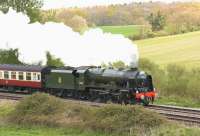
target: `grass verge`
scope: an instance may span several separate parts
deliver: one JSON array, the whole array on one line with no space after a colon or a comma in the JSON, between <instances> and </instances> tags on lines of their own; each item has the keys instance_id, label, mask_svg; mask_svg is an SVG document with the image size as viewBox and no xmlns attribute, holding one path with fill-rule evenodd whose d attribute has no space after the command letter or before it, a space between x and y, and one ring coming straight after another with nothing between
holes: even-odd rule
<instances>
[{"instance_id":1,"label":"grass verge","mask_svg":"<svg viewBox=\"0 0 200 136\"><path fill-rule=\"evenodd\" d=\"M3 125L5 126L0 126L0 136L108 136L105 134L97 133L90 131L84 131L76 129L68 128L69 129L63 128L54 128L42 126L34 126L28 127L16 125Z\"/></svg>"},{"instance_id":2,"label":"grass verge","mask_svg":"<svg viewBox=\"0 0 200 136\"><path fill-rule=\"evenodd\" d=\"M195 100L191 98L183 99L185 98L174 96L169 96L167 97L159 97L155 102L155 104L166 105L178 106L185 107L196 108L200 108L200 101Z\"/></svg>"}]
</instances>

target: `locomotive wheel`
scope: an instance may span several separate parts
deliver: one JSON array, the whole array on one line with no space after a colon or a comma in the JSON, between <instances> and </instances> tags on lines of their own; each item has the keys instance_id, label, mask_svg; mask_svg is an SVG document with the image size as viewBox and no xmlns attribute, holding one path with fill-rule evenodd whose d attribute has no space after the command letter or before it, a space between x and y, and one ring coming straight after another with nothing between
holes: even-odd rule
<instances>
[{"instance_id":1,"label":"locomotive wheel","mask_svg":"<svg viewBox=\"0 0 200 136\"><path fill-rule=\"evenodd\" d=\"M102 94L100 93L101 102L106 103L107 103L107 102L109 99L109 94L107 93Z\"/></svg>"},{"instance_id":2,"label":"locomotive wheel","mask_svg":"<svg viewBox=\"0 0 200 136\"><path fill-rule=\"evenodd\" d=\"M89 95L89 100L92 101L99 101L97 100L99 97L99 93L96 91L90 90Z\"/></svg>"},{"instance_id":3,"label":"locomotive wheel","mask_svg":"<svg viewBox=\"0 0 200 136\"><path fill-rule=\"evenodd\" d=\"M121 91L120 94L120 98L121 104L123 104L127 105L129 103L128 92L126 91Z\"/></svg>"}]
</instances>

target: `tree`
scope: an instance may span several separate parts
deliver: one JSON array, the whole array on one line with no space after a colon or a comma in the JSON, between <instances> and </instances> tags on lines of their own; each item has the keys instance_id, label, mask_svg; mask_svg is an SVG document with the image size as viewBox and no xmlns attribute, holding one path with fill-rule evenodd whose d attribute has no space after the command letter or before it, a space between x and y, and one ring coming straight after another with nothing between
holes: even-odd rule
<instances>
[{"instance_id":1,"label":"tree","mask_svg":"<svg viewBox=\"0 0 200 136\"><path fill-rule=\"evenodd\" d=\"M9 8L8 7L7 0L0 0L0 9L3 13L7 13Z\"/></svg>"},{"instance_id":2,"label":"tree","mask_svg":"<svg viewBox=\"0 0 200 136\"><path fill-rule=\"evenodd\" d=\"M19 59L19 53L18 49L0 49L0 64L22 64L22 63Z\"/></svg>"},{"instance_id":3,"label":"tree","mask_svg":"<svg viewBox=\"0 0 200 136\"><path fill-rule=\"evenodd\" d=\"M55 12L55 18L58 22L62 22L66 25L70 27L75 31L78 32L82 32L86 29L88 28L88 24L85 18L85 16L87 16L85 12L80 9L76 9L77 8L73 9L63 9L55 10L56 14Z\"/></svg>"},{"instance_id":4,"label":"tree","mask_svg":"<svg viewBox=\"0 0 200 136\"><path fill-rule=\"evenodd\" d=\"M17 11L18 12L22 12L26 14L30 17L30 21L31 23L36 21L40 20L40 8L41 8L43 4L41 0L1 0L0 5L0 10L4 11L2 12L7 12L10 7Z\"/></svg>"},{"instance_id":5,"label":"tree","mask_svg":"<svg viewBox=\"0 0 200 136\"><path fill-rule=\"evenodd\" d=\"M41 18L40 22L42 23L49 22L58 22L58 19L56 19L56 10L50 9L52 10L42 11L41 14Z\"/></svg>"},{"instance_id":6,"label":"tree","mask_svg":"<svg viewBox=\"0 0 200 136\"><path fill-rule=\"evenodd\" d=\"M72 17L70 21L68 21L67 25L71 27L71 29L72 27L74 31L81 32L88 28L87 23L87 22L83 17L76 15Z\"/></svg>"},{"instance_id":7,"label":"tree","mask_svg":"<svg viewBox=\"0 0 200 136\"><path fill-rule=\"evenodd\" d=\"M104 63L101 64L101 67L106 68L113 67L111 68L123 69L128 67L128 65L127 67L123 61L116 61L111 63L110 61L108 64Z\"/></svg>"},{"instance_id":8,"label":"tree","mask_svg":"<svg viewBox=\"0 0 200 136\"><path fill-rule=\"evenodd\" d=\"M49 66L54 66L59 67L64 66L64 64L60 58L55 58L55 56L51 55L50 52L46 52L46 58L47 60L46 65Z\"/></svg>"},{"instance_id":9,"label":"tree","mask_svg":"<svg viewBox=\"0 0 200 136\"><path fill-rule=\"evenodd\" d=\"M154 31L158 31L163 29L166 23L166 19L164 15L162 15L162 14L159 10L156 14L156 15L153 13L152 13L148 16L148 20L149 22L152 26L152 30Z\"/></svg>"},{"instance_id":10,"label":"tree","mask_svg":"<svg viewBox=\"0 0 200 136\"><path fill-rule=\"evenodd\" d=\"M117 69L123 68L127 67L126 66L124 62L122 61L115 61L117 62L113 62L112 65L114 68L119 68Z\"/></svg>"}]
</instances>

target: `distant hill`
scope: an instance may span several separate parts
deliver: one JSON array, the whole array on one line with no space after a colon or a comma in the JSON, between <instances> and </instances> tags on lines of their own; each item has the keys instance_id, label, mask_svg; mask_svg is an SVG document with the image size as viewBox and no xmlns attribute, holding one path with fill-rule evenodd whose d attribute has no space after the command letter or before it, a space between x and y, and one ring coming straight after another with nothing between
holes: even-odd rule
<instances>
[{"instance_id":1,"label":"distant hill","mask_svg":"<svg viewBox=\"0 0 200 136\"><path fill-rule=\"evenodd\" d=\"M149 39L135 41L135 42L138 46L140 54L140 58L147 58L158 64L163 67L164 66L166 66L166 64L173 63L184 65L189 68L198 67L200 67L200 31L196 31L198 32L192 32L184 34L176 35L172 36L160 37Z\"/></svg>"}]
</instances>

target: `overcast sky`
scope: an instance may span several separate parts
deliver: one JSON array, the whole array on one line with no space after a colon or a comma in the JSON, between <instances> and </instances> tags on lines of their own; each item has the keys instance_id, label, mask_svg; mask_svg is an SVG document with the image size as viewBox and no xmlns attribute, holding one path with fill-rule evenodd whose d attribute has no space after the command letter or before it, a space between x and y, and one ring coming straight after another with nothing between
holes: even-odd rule
<instances>
[{"instance_id":1,"label":"overcast sky","mask_svg":"<svg viewBox=\"0 0 200 136\"><path fill-rule=\"evenodd\" d=\"M180 2L193 1L199 1L200 3L200 0L44 0L44 7L43 7L44 9L55 8L73 7L86 7L91 6L102 5L119 4L135 2L147 2L151 1L155 2L156 1L167 2L182 1Z\"/></svg>"}]
</instances>

